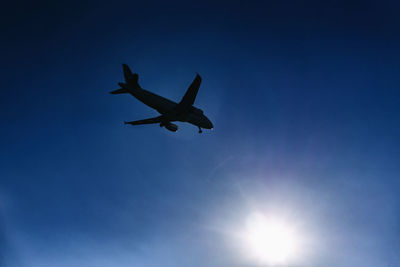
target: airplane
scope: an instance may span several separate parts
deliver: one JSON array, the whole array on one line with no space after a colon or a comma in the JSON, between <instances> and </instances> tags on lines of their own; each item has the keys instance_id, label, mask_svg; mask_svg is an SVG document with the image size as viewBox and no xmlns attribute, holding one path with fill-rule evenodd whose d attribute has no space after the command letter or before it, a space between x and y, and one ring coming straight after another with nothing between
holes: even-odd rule
<instances>
[{"instance_id":1,"label":"airplane","mask_svg":"<svg viewBox=\"0 0 400 267\"><path fill-rule=\"evenodd\" d=\"M127 64L122 64L125 81L125 83L119 82L118 84L121 88L110 92L110 94L124 94L128 93L146 105L156 110L161 115L156 117L140 120L124 122L124 124L136 125L151 124L159 124L160 127L164 127L170 131L175 132L178 130L178 125L171 123L176 121L187 122L198 127L200 133L202 133L202 129L213 129L213 124L204 114L202 110L193 106L201 83L201 78L198 73L179 103L170 100L141 88L138 82L138 73L132 73Z\"/></svg>"}]
</instances>

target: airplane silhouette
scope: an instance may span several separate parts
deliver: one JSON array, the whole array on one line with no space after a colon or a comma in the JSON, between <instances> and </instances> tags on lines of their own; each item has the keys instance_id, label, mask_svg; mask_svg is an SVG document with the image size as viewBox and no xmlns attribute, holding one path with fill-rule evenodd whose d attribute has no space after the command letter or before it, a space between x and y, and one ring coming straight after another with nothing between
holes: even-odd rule
<instances>
[{"instance_id":1,"label":"airplane silhouette","mask_svg":"<svg viewBox=\"0 0 400 267\"><path fill-rule=\"evenodd\" d=\"M164 127L172 132L176 132L178 128L177 124L170 123L175 121L186 122L190 123L198 127L200 133L202 133L202 128L207 129L213 129L213 123L204 115L202 110L193 106L198 91L201 83L201 77L197 74L192 83L179 103L177 103L148 91L141 88L138 83L138 73L132 73L129 67L125 64L122 64L123 68L125 83L120 82L119 84L121 88L110 92L112 94L122 94L129 93L144 104L158 111L161 115L156 117L135 121L125 122L123 123L133 125L154 124L159 123L160 127Z\"/></svg>"}]
</instances>

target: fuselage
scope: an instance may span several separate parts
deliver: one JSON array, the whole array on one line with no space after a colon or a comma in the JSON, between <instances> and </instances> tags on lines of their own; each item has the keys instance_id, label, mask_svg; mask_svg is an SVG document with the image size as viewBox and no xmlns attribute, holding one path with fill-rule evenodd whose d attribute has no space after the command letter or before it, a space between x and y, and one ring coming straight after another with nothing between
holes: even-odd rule
<instances>
[{"instance_id":1,"label":"fuselage","mask_svg":"<svg viewBox=\"0 0 400 267\"><path fill-rule=\"evenodd\" d=\"M202 128L207 129L212 129L213 125L209 119L204 115L202 110L195 107L191 106L189 110L185 112L180 112L177 108L178 104L175 102L163 97L148 91L144 89L138 88L133 89L129 88L126 88L131 95L146 105L156 110L161 114L165 116L167 121L176 121L187 122Z\"/></svg>"}]
</instances>

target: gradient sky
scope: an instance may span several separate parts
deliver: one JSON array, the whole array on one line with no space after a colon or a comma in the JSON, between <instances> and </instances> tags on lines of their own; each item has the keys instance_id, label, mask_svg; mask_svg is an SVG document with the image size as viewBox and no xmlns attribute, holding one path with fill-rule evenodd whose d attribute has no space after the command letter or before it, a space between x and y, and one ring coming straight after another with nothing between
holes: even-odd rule
<instances>
[{"instance_id":1,"label":"gradient sky","mask_svg":"<svg viewBox=\"0 0 400 267\"><path fill-rule=\"evenodd\" d=\"M247 216L255 211L284 218L294 224L303 237L302 256L289 266L355 267L400 266L400 90L400 22L398 1L290 1L108 1L79 2L67 1L24 1L3 6L0 12L1 27L0 164L0 266L20 267L199 266L258 266L243 251L234 236L242 230ZM157 113L129 96L108 94L123 79L121 63L127 63L139 76L139 83L144 88L176 101L180 99L197 72L202 75L203 81L195 104L213 121L215 129L199 135L195 126L179 123L179 132L172 133L155 125L132 127L124 126L123 121L152 117Z\"/></svg>"}]
</instances>

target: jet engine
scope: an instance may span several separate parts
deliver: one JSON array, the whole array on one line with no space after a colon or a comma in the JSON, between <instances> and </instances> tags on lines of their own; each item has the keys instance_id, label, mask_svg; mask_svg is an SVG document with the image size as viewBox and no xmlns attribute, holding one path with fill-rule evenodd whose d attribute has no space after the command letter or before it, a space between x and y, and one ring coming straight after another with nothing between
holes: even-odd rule
<instances>
[{"instance_id":1,"label":"jet engine","mask_svg":"<svg viewBox=\"0 0 400 267\"><path fill-rule=\"evenodd\" d=\"M176 132L178 130L178 126L177 125L172 123L169 123L165 125L166 129L170 130L168 131Z\"/></svg>"}]
</instances>

